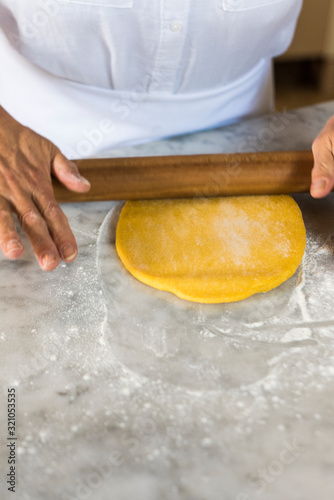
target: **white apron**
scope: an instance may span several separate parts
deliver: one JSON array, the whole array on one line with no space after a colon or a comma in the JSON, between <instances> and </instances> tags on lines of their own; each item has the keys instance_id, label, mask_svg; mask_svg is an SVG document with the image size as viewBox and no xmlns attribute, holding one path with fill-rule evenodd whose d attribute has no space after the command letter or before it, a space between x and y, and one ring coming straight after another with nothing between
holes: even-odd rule
<instances>
[{"instance_id":1,"label":"white apron","mask_svg":"<svg viewBox=\"0 0 334 500\"><path fill-rule=\"evenodd\" d=\"M0 0L0 104L18 120L52 141L70 158L89 157L109 149L217 126L233 122L243 117L270 111L273 101L271 58L286 50L292 39L302 0L40 0L39 0Z\"/></svg>"}]
</instances>

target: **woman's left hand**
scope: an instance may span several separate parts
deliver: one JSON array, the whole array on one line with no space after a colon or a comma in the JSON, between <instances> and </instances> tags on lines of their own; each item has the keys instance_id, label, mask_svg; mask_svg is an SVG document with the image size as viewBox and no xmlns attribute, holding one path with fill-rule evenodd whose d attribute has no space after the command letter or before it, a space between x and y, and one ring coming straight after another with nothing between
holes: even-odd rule
<instances>
[{"instance_id":1,"label":"woman's left hand","mask_svg":"<svg viewBox=\"0 0 334 500\"><path fill-rule=\"evenodd\" d=\"M312 145L312 149L314 158L314 165L312 173L311 195L315 198L321 198L330 193L334 185L334 115L328 121L318 136L317 136Z\"/></svg>"}]
</instances>

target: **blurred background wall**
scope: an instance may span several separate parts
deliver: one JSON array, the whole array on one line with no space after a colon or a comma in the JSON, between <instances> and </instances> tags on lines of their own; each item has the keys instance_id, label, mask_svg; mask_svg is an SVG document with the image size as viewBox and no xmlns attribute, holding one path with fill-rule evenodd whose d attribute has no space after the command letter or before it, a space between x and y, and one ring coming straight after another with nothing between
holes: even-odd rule
<instances>
[{"instance_id":1,"label":"blurred background wall","mask_svg":"<svg viewBox=\"0 0 334 500\"><path fill-rule=\"evenodd\" d=\"M334 99L334 0L304 0L294 39L289 49L286 53L275 60L276 108L280 110L303 106Z\"/></svg>"}]
</instances>

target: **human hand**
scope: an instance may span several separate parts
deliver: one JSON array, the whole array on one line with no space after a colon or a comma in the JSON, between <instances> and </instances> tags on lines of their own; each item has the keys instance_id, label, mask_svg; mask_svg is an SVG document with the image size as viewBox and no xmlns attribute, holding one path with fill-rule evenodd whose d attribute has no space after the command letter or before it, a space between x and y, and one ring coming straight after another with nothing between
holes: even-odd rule
<instances>
[{"instance_id":1,"label":"human hand","mask_svg":"<svg viewBox=\"0 0 334 500\"><path fill-rule=\"evenodd\" d=\"M328 121L313 143L312 148L314 159L314 165L312 173L311 195L315 198L321 198L330 193L334 185L334 115Z\"/></svg>"},{"instance_id":2,"label":"human hand","mask_svg":"<svg viewBox=\"0 0 334 500\"><path fill-rule=\"evenodd\" d=\"M58 265L60 259L70 263L76 258L78 250L76 242L65 215L60 208L54 196L51 179L51 173L69 189L76 192L87 192L90 188L89 182L80 175L76 165L65 157L56 146L49 141L18 122L0 106L0 248L5 256L11 259L17 259L22 255L24 248L15 226L13 212L17 214L21 226L28 238L41 268L48 271L55 269Z\"/></svg>"}]
</instances>

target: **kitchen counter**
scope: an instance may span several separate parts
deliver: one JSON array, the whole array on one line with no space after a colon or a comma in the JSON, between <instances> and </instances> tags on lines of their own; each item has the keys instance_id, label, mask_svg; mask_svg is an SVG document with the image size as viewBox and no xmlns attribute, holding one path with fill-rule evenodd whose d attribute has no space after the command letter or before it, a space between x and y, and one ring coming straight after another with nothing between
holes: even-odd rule
<instances>
[{"instance_id":1,"label":"kitchen counter","mask_svg":"<svg viewBox=\"0 0 334 500\"><path fill-rule=\"evenodd\" d=\"M28 245L22 258L14 263L0 256L0 378L1 382L0 429L2 437L0 451L0 498L22 500L75 499L112 500L255 500L327 500L334 497L334 397L334 236L334 195L315 201L308 194L295 196L303 214L307 231L307 246L302 265L295 275L275 290L234 304L204 305L187 302L138 282L123 269L114 250L115 223L122 203L109 202L62 205L79 244L79 255L74 264L61 264L57 270L47 274L40 270ZM111 152L109 156L162 155L300 149L308 149L329 116L334 115L334 101L319 105L248 120L232 126ZM7 439L7 389L16 394L16 440ZM16 495L8 491L4 476L9 472L8 459L10 443L15 453Z\"/></svg>"}]
</instances>

